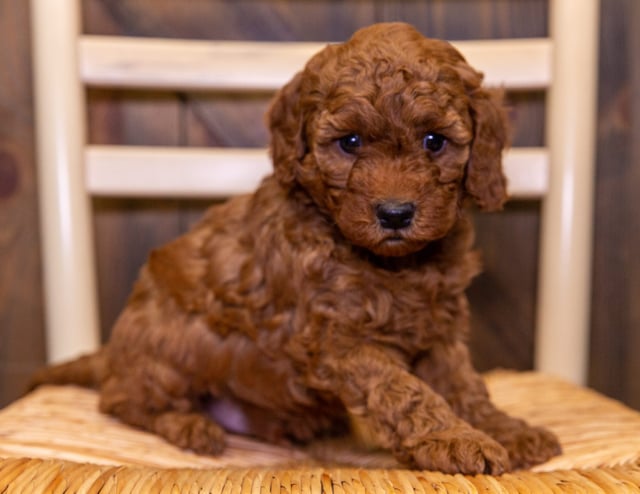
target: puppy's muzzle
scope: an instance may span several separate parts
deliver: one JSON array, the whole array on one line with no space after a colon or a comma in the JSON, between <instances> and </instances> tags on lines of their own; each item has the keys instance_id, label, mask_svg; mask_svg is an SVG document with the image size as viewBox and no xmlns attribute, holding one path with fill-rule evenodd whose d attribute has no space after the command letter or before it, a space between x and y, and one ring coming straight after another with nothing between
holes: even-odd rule
<instances>
[{"instance_id":1,"label":"puppy's muzzle","mask_svg":"<svg viewBox=\"0 0 640 494\"><path fill-rule=\"evenodd\" d=\"M382 228L392 230L399 230L410 226L414 217L416 209L415 204L409 202L387 201L381 203L376 206L376 216Z\"/></svg>"}]
</instances>

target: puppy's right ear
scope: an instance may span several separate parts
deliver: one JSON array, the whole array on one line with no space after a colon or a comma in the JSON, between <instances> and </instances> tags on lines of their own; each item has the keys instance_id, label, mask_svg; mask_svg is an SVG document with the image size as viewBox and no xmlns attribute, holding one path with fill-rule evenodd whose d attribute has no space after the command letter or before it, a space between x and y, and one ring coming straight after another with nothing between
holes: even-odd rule
<instances>
[{"instance_id":1,"label":"puppy's right ear","mask_svg":"<svg viewBox=\"0 0 640 494\"><path fill-rule=\"evenodd\" d=\"M289 189L296 180L295 172L306 152L306 145L304 137L304 122L303 113L300 102L300 89L302 78L302 72L300 72L276 94L267 113L267 123L271 134L270 151L274 168L274 173L280 184Z\"/></svg>"}]
</instances>

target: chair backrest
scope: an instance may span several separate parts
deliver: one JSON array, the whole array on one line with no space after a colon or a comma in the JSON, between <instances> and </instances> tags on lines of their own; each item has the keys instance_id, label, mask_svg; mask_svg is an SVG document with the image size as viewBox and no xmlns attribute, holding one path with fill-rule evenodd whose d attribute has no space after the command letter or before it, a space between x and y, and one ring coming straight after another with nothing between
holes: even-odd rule
<instances>
[{"instance_id":1,"label":"chair backrest","mask_svg":"<svg viewBox=\"0 0 640 494\"><path fill-rule=\"evenodd\" d=\"M80 34L80 0L31 0L40 192L48 358L54 362L97 348L99 341L91 220L91 195L132 196L180 196L219 197L251 190L271 168L266 149L196 149L86 145L85 86L260 91L276 89L286 82L322 44L195 41L92 36ZM485 73L487 85L502 85L509 91L546 89L546 146L542 148L513 148L504 156L511 197L543 199L535 360L536 368L582 384L586 378L589 332L589 313L597 51L599 0L564 0L550 2L550 34L548 38L454 42L472 64Z\"/></svg>"}]
</instances>

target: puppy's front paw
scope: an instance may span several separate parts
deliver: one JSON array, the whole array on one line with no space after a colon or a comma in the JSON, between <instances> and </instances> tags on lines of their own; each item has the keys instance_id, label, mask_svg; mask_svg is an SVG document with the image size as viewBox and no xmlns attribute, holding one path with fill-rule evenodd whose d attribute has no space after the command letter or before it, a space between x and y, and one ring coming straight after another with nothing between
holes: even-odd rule
<instances>
[{"instance_id":1,"label":"puppy's front paw","mask_svg":"<svg viewBox=\"0 0 640 494\"><path fill-rule=\"evenodd\" d=\"M418 444L410 454L415 465L419 468L453 474L457 473L470 474L489 474L498 475L510 470L510 461L506 450L498 443L482 432L469 428L455 428L431 434Z\"/></svg>"},{"instance_id":2,"label":"puppy's front paw","mask_svg":"<svg viewBox=\"0 0 640 494\"><path fill-rule=\"evenodd\" d=\"M511 430L497 438L500 443L507 449L511 463L514 469L524 469L546 461L552 457L561 453L561 447L556 436L552 433L544 428L525 425Z\"/></svg>"},{"instance_id":3,"label":"puppy's front paw","mask_svg":"<svg viewBox=\"0 0 640 494\"><path fill-rule=\"evenodd\" d=\"M224 450L226 442L224 430L215 423L203 415L195 413L168 412L156 417L154 424L154 431L159 435L163 437L173 444L183 449L189 449L196 453L201 454L218 455Z\"/></svg>"}]
</instances>

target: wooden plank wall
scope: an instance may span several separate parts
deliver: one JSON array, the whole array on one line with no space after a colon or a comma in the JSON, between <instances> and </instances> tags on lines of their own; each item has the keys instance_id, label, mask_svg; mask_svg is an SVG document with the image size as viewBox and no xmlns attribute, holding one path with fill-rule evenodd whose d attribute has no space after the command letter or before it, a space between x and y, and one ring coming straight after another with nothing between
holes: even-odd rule
<instances>
[{"instance_id":1,"label":"wooden plank wall","mask_svg":"<svg viewBox=\"0 0 640 494\"><path fill-rule=\"evenodd\" d=\"M604 0L602 9L598 136L597 147L597 187L595 219L595 249L590 382L593 386L640 409L640 193L640 72L640 4L637 0L619 1Z\"/></svg>"},{"instance_id":2,"label":"wooden plank wall","mask_svg":"<svg viewBox=\"0 0 640 494\"><path fill-rule=\"evenodd\" d=\"M640 83L637 66L634 73L630 62L639 58L640 3L629 0L603 0L598 181L593 320L594 347L590 380L597 388L640 408L639 366L633 352L640 350L640 309L632 302L640 297L640 280L634 257L640 243L640 231L635 213L640 201L633 187L640 184L640 176L631 164L640 165L640 113L637 95L630 89ZM276 40L342 40L357 28L381 20L408 20L430 35L452 39L546 35L547 20L546 0L357 1L301 0L282 2L263 0L189 0L84 0L84 30L89 33L202 38ZM30 371L44 360L42 306L39 267L30 77L27 2L0 1L0 406L16 396ZM472 343L477 366L483 369L499 366L526 369L532 365L538 218L538 204L532 201L510 204L505 213L477 216L478 243L484 254L486 270L471 287L475 331ZM96 90L89 92L90 141L96 143L187 145L264 145L268 139L261 122L270 95L250 97L180 93ZM94 201L102 328L105 336L123 304L132 283L149 250L184 231L201 214L207 203L199 201L98 199ZM543 94L510 95L515 144L539 145L543 138Z\"/></svg>"},{"instance_id":3,"label":"wooden plank wall","mask_svg":"<svg viewBox=\"0 0 640 494\"><path fill-rule=\"evenodd\" d=\"M30 61L30 49L27 2L17 2L10 0L0 0L0 406L16 396L23 390L27 376L36 366L41 365L45 357L43 330L43 307L41 289L40 261L35 163Z\"/></svg>"}]
</instances>

